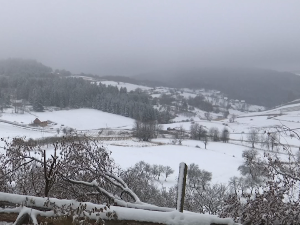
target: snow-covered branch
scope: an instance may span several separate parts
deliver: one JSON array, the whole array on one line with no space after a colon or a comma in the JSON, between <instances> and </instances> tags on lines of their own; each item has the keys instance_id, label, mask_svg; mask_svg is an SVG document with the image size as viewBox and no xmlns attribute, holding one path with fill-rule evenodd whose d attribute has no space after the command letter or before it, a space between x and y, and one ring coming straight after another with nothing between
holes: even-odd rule
<instances>
[{"instance_id":1,"label":"snow-covered branch","mask_svg":"<svg viewBox=\"0 0 300 225\"><path fill-rule=\"evenodd\" d=\"M134 199L136 203L140 203L141 202L137 195L133 192L121 178L114 175L110 173L106 172L103 175L105 178L106 179L117 187L121 188L122 190L128 194ZM113 180L109 178L113 178L115 180ZM118 182L115 182L116 181Z\"/></svg>"},{"instance_id":2,"label":"snow-covered branch","mask_svg":"<svg viewBox=\"0 0 300 225\"><path fill-rule=\"evenodd\" d=\"M90 182L80 181L69 179L66 180L69 182L75 184L83 185L95 188L98 192L103 194L108 198L112 200L114 200L118 198L118 197L115 196L109 192L102 188L98 186L98 185L96 181Z\"/></svg>"},{"instance_id":3,"label":"snow-covered branch","mask_svg":"<svg viewBox=\"0 0 300 225\"><path fill-rule=\"evenodd\" d=\"M69 212L75 213L75 219L83 216L95 221L101 219L105 220L132 221L141 222L141 224L148 222L160 224L168 224L177 225L184 224L199 225L222 224L233 225L235 224L232 219L226 218L219 218L215 216L188 212L184 213L180 213L176 211L155 211L155 209L163 207L156 207L149 205L141 205L146 209L150 209L151 211L147 210L137 209L133 208L137 204L132 204L132 207L129 208L112 206L109 208L104 205L100 205L87 202L79 202L75 200L65 200L53 198L45 198L30 196L11 194L0 192L0 202L10 202L17 205L22 205L11 209L9 208L0 209L0 213L17 213L18 215L15 224L21 224L23 216L29 216L33 224L38 224L37 216L48 217L68 215ZM32 207L40 208L44 208L44 210L34 208ZM79 214L76 214L78 209Z\"/></svg>"},{"instance_id":4,"label":"snow-covered branch","mask_svg":"<svg viewBox=\"0 0 300 225\"><path fill-rule=\"evenodd\" d=\"M43 217L64 216L69 216L71 215L80 217L84 216L88 218L98 219L102 217L105 218L106 213L112 211L104 205L100 205L87 202L79 202L75 200L65 200L53 198L45 198L32 196L20 195L6 193L0 192L0 199L1 205L8 205L10 208L0 208L0 213L14 213L18 214L15 224L21 224L29 218L33 224L38 224L37 217L38 215ZM98 212L97 215L93 215L94 212ZM12 208L14 204L16 208Z\"/></svg>"}]
</instances>

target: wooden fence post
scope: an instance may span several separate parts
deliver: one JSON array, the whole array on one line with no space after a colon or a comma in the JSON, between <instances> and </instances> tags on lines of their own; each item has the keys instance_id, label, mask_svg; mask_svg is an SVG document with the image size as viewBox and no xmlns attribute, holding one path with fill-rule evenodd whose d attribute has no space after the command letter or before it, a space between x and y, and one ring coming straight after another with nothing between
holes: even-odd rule
<instances>
[{"instance_id":1,"label":"wooden fence post","mask_svg":"<svg viewBox=\"0 0 300 225\"><path fill-rule=\"evenodd\" d=\"M180 162L179 169L178 185L177 196L177 209L179 212L183 212L184 199L185 195L186 181L187 170L187 166L183 161L181 164Z\"/></svg>"}]
</instances>

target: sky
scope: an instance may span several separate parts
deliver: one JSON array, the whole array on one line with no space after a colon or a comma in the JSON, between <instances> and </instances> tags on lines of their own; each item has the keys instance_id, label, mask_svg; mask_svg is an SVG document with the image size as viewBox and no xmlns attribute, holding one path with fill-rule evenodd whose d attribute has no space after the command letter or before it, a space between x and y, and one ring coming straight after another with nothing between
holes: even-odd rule
<instances>
[{"instance_id":1,"label":"sky","mask_svg":"<svg viewBox=\"0 0 300 225\"><path fill-rule=\"evenodd\" d=\"M168 69L181 69L193 67L218 67L222 66L231 67L259 67L285 71L300 71L300 0L263 0L222 0L133 0L123 1L109 0L105 1L97 0L0 0L0 59L13 58L23 58L34 59L55 69L65 69L75 73L89 73L101 75L123 75L128 76Z\"/></svg>"}]
</instances>

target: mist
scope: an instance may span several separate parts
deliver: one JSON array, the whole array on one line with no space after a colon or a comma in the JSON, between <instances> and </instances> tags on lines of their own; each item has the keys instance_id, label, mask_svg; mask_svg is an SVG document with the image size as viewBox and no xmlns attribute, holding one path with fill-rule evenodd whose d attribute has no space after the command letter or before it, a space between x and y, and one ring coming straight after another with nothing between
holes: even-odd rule
<instances>
[{"instance_id":1,"label":"mist","mask_svg":"<svg viewBox=\"0 0 300 225\"><path fill-rule=\"evenodd\" d=\"M299 11L300 5L299 1L211 1L193 1L159 0L143 1L139 0L123 1L102 1L56 0L48 1L44 0L10 1L0 0L1 4L0 13L0 25L1 29L0 42L0 59L11 58L24 58L35 59L48 66L59 69L67 69L74 73L82 72L103 75L124 75L128 76L160 70L208 67L252 67L265 68L283 71L300 71L300 31L299 26L300 16Z\"/></svg>"}]
</instances>

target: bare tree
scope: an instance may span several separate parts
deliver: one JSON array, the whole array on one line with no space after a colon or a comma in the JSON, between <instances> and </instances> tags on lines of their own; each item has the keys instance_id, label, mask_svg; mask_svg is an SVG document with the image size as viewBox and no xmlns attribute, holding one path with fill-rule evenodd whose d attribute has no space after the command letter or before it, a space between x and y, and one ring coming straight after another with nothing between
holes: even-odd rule
<instances>
[{"instance_id":1,"label":"bare tree","mask_svg":"<svg viewBox=\"0 0 300 225\"><path fill-rule=\"evenodd\" d=\"M160 127L157 123L156 121L147 122L143 122L139 121L136 120L134 124L133 131L134 136L138 138L139 140L144 141L149 141L154 138L157 137L157 134Z\"/></svg>"},{"instance_id":2,"label":"bare tree","mask_svg":"<svg viewBox=\"0 0 300 225\"><path fill-rule=\"evenodd\" d=\"M181 145L185 135L185 130L182 125L180 125L179 129L175 131L174 136L172 142L173 144L177 144L177 142L180 146Z\"/></svg>"},{"instance_id":3,"label":"bare tree","mask_svg":"<svg viewBox=\"0 0 300 225\"><path fill-rule=\"evenodd\" d=\"M259 138L258 130L253 128L254 129L251 129L247 135L247 140L251 143L252 147L253 148L254 148L256 143L259 142L260 139Z\"/></svg>"},{"instance_id":4,"label":"bare tree","mask_svg":"<svg viewBox=\"0 0 300 225\"><path fill-rule=\"evenodd\" d=\"M208 142L209 138L206 130L204 130L203 135L203 136L202 140L205 146L205 150L206 149Z\"/></svg>"},{"instance_id":5,"label":"bare tree","mask_svg":"<svg viewBox=\"0 0 300 225\"><path fill-rule=\"evenodd\" d=\"M191 137L192 139L201 140L204 136L204 132L206 131L204 127L203 126L198 124L199 123L194 123L196 124L192 124L190 128Z\"/></svg>"},{"instance_id":6,"label":"bare tree","mask_svg":"<svg viewBox=\"0 0 300 225\"><path fill-rule=\"evenodd\" d=\"M279 145L277 143L281 142L280 141L279 139L280 137L277 132L278 131L269 132L265 131L262 135L261 133L261 145L262 147L266 147L268 149L274 150L275 147Z\"/></svg>"},{"instance_id":7,"label":"bare tree","mask_svg":"<svg viewBox=\"0 0 300 225\"><path fill-rule=\"evenodd\" d=\"M229 130L225 127L224 127L221 133L221 141L225 143L228 143L230 134Z\"/></svg>"},{"instance_id":8,"label":"bare tree","mask_svg":"<svg viewBox=\"0 0 300 225\"><path fill-rule=\"evenodd\" d=\"M212 127L212 129L211 127L209 131L209 135L211 139L211 140L216 142L220 140L220 136L218 128L214 127Z\"/></svg>"},{"instance_id":9,"label":"bare tree","mask_svg":"<svg viewBox=\"0 0 300 225\"><path fill-rule=\"evenodd\" d=\"M205 114L204 115L207 120L210 121L212 120L212 116L210 112L205 112Z\"/></svg>"},{"instance_id":10,"label":"bare tree","mask_svg":"<svg viewBox=\"0 0 300 225\"><path fill-rule=\"evenodd\" d=\"M165 169L165 181L169 176L170 175L174 173L174 171L170 166L166 166Z\"/></svg>"},{"instance_id":11,"label":"bare tree","mask_svg":"<svg viewBox=\"0 0 300 225\"><path fill-rule=\"evenodd\" d=\"M237 117L235 114L232 114L229 119L230 124L231 123L235 122L235 121Z\"/></svg>"}]
</instances>

